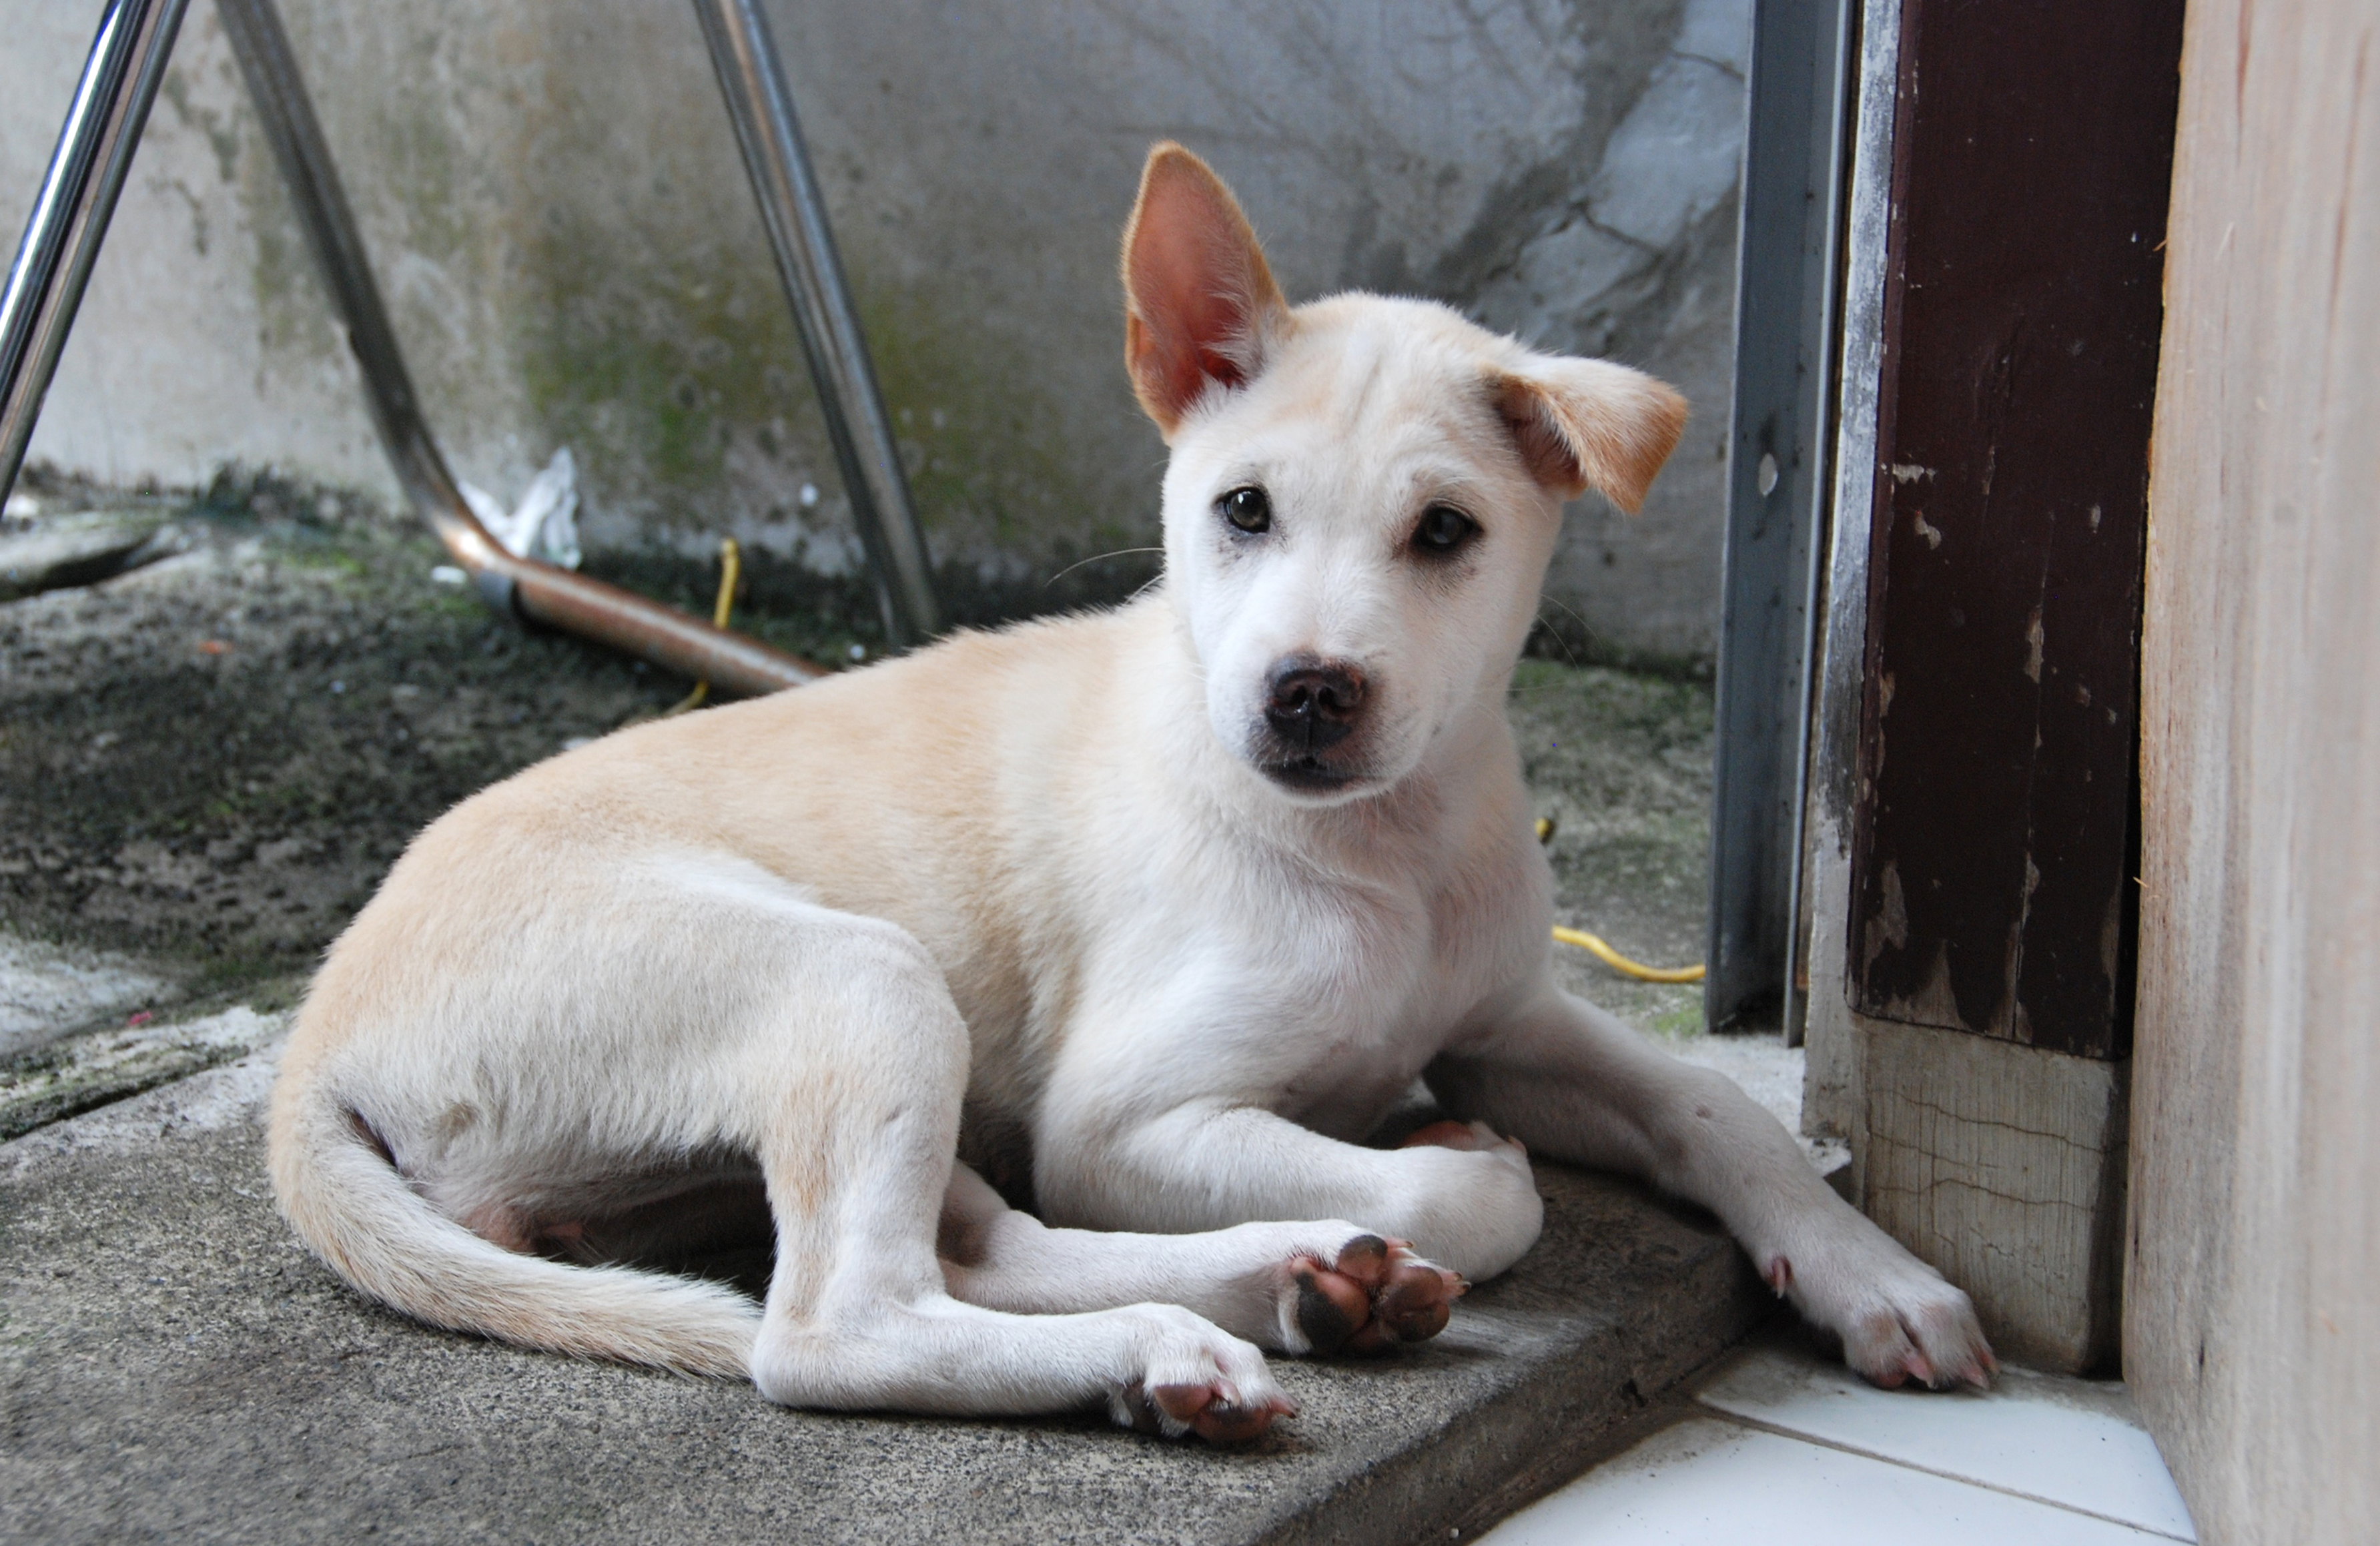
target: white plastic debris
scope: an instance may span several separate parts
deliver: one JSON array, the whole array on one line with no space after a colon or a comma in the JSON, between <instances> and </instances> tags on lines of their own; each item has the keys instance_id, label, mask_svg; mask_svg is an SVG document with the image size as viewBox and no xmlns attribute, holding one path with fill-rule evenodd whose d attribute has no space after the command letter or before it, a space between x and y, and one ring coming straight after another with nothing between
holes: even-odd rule
<instances>
[{"instance_id":1,"label":"white plastic debris","mask_svg":"<svg viewBox=\"0 0 2380 1546\"><path fill-rule=\"evenodd\" d=\"M429 576L434 583L454 587L465 586L469 578L466 570L458 566L448 565L440 565L432 567Z\"/></svg>"},{"instance_id":2,"label":"white plastic debris","mask_svg":"<svg viewBox=\"0 0 2380 1546\"><path fill-rule=\"evenodd\" d=\"M466 481L459 488L475 517L508 552L576 570L583 559L574 519L577 505L575 461L567 446L558 449L550 462L531 481L517 506L508 514L495 497Z\"/></svg>"},{"instance_id":3,"label":"white plastic debris","mask_svg":"<svg viewBox=\"0 0 2380 1546\"><path fill-rule=\"evenodd\" d=\"M41 503L37 497L29 493L18 493L8 495L4 507L0 507L0 515L10 520L33 520L40 516L42 509Z\"/></svg>"}]
</instances>

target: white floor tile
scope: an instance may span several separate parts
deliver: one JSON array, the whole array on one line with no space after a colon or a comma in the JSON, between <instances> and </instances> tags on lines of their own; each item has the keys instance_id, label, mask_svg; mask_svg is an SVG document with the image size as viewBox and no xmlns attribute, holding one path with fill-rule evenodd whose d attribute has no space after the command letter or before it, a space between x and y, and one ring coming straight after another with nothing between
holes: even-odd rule
<instances>
[{"instance_id":1,"label":"white floor tile","mask_svg":"<svg viewBox=\"0 0 2380 1546\"><path fill-rule=\"evenodd\" d=\"M1800 1348L1771 1345L1755 1347L1700 1392L1703 1404L1757 1422L1876 1456L2113 1518L2185 1540L2195 1539L2188 1514L2154 1443L2139 1424L2120 1384L2010 1372L1991 1394L1877 1390L1838 1364L1822 1362Z\"/></svg>"},{"instance_id":2,"label":"white floor tile","mask_svg":"<svg viewBox=\"0 0 2380 1546\"><path fill-rule=\"evenodd\" d=\"M1742 1541L1769 1546L2156 1546L2159 1538L2117 1524L1888 1463L1712 1418L1694 1418L1656 1435L1477 1538L1489 1546L1638 1546L1642 1543L1685 1542L1699 1546Z\"/></svg>"}]
</instances>

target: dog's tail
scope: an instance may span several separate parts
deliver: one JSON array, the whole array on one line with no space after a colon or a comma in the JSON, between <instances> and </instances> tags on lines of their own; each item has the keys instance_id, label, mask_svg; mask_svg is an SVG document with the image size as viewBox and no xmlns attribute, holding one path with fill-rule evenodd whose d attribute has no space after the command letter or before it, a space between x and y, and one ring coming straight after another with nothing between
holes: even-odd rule
<instances>
[{"instance_id":1,"label":"dog's tail","mask_svg":"<svg viewBox=\"0 0 2380 1546\"><path fill-rule=\"evenodd\" d=\"M619 1267L580 1267L507 1250L443 1216L405 1183L376 1137L317 1081L288 1081L275 1092L269 1165L282 1211L303 1240L355 1288L430 1324L564 1354L625 1361L684 1373L748 1377L760 1311L751 1300L731 1289L674 1275Z\"/></svg>"}]
</instances>

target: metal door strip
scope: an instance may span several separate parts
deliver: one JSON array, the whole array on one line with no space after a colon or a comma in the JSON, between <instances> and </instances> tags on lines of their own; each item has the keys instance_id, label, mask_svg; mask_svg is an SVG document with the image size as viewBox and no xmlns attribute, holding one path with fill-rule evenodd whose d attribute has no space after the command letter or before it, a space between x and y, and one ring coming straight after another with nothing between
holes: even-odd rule
<instances>
[{"instance_id":1,"label":"metal door strip","mask_svg":"<svg viewBox=\"0 0 2380 1546\"><path fill-rule=\"evenodd\" d=\"M817 678L818 666L588 577L507 553L473 517L424 418L273 0L217 0L225 30L366 383L369 408L407 496L491 604L514 616L591 637L730 693L757 695ZM920 534L772 45L756 10L696 0L800 332L863 542L873 563L889 638L903 646L927 638L940 623ZM43 346L0 355L1 494L13 483L39 408L188 0L111 0L0 310L0 346L38 335Z\"/></svg>"}]
</instances>

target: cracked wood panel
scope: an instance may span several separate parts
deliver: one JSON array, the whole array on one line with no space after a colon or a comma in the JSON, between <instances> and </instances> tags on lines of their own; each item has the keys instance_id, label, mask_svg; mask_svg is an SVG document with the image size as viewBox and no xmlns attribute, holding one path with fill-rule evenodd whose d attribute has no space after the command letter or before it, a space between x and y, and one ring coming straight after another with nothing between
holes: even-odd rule
<instances>
[{"instance_id":1,"label":"cracked wood panel","mask_svg":"<svg viewBox=\"0 0 2380 1546\"><path fill-rule=\"evenodd\" d=\"M2127 1052L2136 645L2148 436L2161 316L2159 289L2181 11L2180 0L2109 0L2098 5L1911 0L1903 7L1879 405L1867 647L1848 952L1854 1009L1879 1019L1966 1030L2060 1052L2110 1058Z\"/></svg>"},{"instance_id":2,"label":"cracked wood panel","mask_svg":"<svg viewBox=\"0 0 2380 1546\"><path fill-rule=\"evenodd\" d=\"M2380 11L2364 0L2192 0L2170 240L2170 303L2156 415L2143 674L2143 854L2125 1372L2205 1540L2249 1546L2370 1542L2380 1516Z\"/></svg>"},{"instance_id":3,"label":"cracked wood panel","mask_svg":"<svg viewBox=\"0 0 2380 1546\"><path fill-rule=\"evenodd\" d=\"M1861 1206L1881 1227L1971 1294L1998 1354L2030 1367L2070 1372L2104 1369L2117 1352L2129 1063L2072 1056L1938 1029L1861 1019L1859 1166L1852 1181Z\"/></svg>"}]
</instances>

